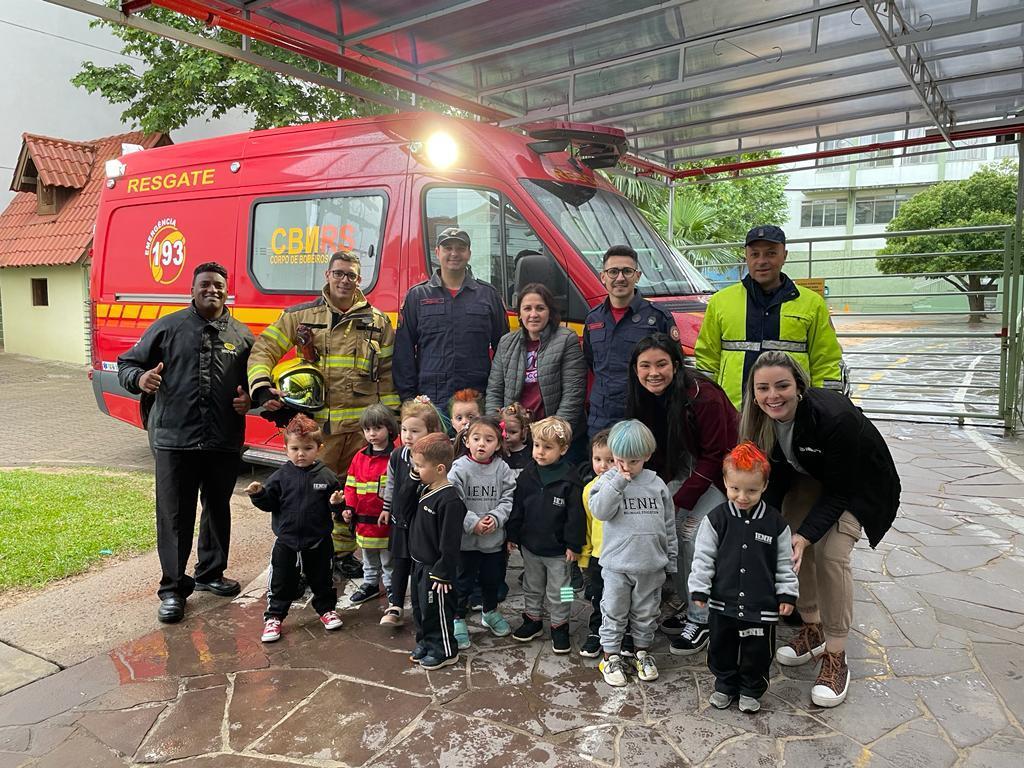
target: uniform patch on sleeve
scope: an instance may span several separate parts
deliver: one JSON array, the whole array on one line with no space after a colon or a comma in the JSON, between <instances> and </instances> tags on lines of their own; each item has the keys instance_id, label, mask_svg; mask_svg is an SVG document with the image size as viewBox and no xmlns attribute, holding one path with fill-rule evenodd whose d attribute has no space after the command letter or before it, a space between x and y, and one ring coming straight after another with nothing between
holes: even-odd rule
<instances>
[{"instance_id":1,"label":"uniform patch on sleeve","mask_svg":"<svg viewBox=\"0 0 1024 768\"><path fill-rule=\"evenodd\" d=\"M677 326L673 324L670 326L669 333L670 337L675 341L680 341L680 334Z\"/></svg>"}]
</instances>

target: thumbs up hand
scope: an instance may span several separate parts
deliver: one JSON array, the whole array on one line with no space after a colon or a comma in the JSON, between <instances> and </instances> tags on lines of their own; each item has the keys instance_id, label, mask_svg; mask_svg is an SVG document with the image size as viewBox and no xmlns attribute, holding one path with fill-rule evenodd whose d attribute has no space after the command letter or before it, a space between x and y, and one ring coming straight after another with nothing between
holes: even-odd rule
<instances>
[{"instance_id":1,"label":"thumbs up hand","mask_svg":"<svg viewBox=\"0 0 1024 768\"><path fill-rule=\"evenodd\" d=\"M155 394L161 385L162 379L161 373L164 367L162 360L153 368L144 372L139 378L138 383L139 388L145 392L151 394Z\"/></svg>"},{"instance_id":2,"label":"thumbs up hand","mask_svg":"<svg viewBox=\"0 0 1024 768\"><path fill-rule=\"evenodd\" d=\"M232 406L236 413L243 415L248 412L251 406L251 399L249 395L241 385L236 387L237 396L232 399Z\"/></svg>"}]
</instances>

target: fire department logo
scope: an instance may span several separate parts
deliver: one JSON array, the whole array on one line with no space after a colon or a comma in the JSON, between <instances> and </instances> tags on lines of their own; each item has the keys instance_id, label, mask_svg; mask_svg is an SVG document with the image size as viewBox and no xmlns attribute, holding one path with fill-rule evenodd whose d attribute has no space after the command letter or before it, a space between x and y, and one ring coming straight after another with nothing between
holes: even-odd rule
<instances>
[{"instance_id":1,"label":"fire department logo","mask_svg":"<svg viewBox=\"0 0 1024 768\"><path fill-rule=\"evenodd\" d=\"M146 244L145 251L153 279L160 284L170 284L176 281L183 271L186 257L186 241L183 233L179 230L175 218L165 218L157 221L149 234Z\"/></svg>"}]
</instances>

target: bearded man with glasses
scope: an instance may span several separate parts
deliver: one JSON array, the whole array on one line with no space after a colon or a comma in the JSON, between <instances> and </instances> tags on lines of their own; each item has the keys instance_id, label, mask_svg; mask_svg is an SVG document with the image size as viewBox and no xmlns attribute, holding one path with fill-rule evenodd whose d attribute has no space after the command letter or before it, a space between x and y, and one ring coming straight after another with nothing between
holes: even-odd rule
<instances>
[{"instance_id":1,"label":"bearded man with glasses","mask_svg":"<svg viewBox=\"0 0 1024 768\"><path fill-rule=\"evenodd\" d=\"M325 379L325 407L312 415L322 427L325 443L320 459L337 474L343 485L353 456L366 445L359 423L363 409L372 404L381 403L397 412L400 406L392 378L392 364L395 334L389 317L371 305L360 289L360 261L356 254L340 250L332 255L325 273L325 282L321 295L314 300L286 308L277 320L257 338L249 359L248 378L253 403L271 412L285 408L271 374L279 360L295 347L302 356L319 367ZM361 578L363 568L354 555L356 543L348 524L338 520L333 531L336 575L347 578Z\"/></svg>"},{"instance_id":2,"label":"bearded man with glasses","mask_svg":"<svg viewBox=\"0 0 1024 768\"><path fill-rule=\"evenodd\" d=\"M589 313L585 322L583 341L584 354L593 376L588 417L588 430L591 437L624 418L629 362L633 348L638 341L656 332L665 333L678 342L679 333L672 316L669 312L643 298L636 287L641 275L637 252L627 245L613 245L603 255L601 280L608 293L608 298Z\"/></svg>"}]
</instances>

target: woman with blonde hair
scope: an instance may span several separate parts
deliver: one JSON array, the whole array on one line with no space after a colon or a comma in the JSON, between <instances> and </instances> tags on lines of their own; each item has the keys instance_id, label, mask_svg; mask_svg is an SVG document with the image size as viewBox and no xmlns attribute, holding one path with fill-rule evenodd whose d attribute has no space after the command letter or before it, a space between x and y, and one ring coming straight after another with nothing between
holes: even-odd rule
<instances>
[{"instance_id":1,"label":"woman with blonde hair","mask_svg":"<svg viewBox=\"0 0 1024 768\"><path fill-rule=\"evenodd\" d=\"M796 636L776 651L776 660L784 666L797 666L821 657L821 667L811 692L812 702L821 707L835 707L846 699L850 676L845 653L846 639L852 622L853 584L850 556L863 528L873 549L892 525L899 505L900 481L890 453L878 430L846 396L831 390L810 387L807 374L787 353L771 351L760 354L745 385L740 427L741 439L754 441L771 459L771 471L765 501L781 510L792 531L793 567L798 572L800 592L797 605L805 623Z\"/></svg>"}]
</instances>

